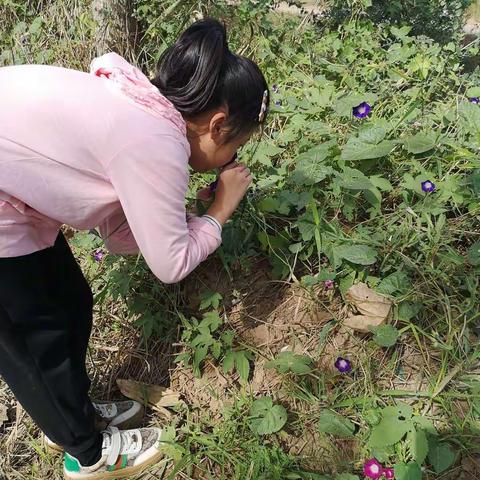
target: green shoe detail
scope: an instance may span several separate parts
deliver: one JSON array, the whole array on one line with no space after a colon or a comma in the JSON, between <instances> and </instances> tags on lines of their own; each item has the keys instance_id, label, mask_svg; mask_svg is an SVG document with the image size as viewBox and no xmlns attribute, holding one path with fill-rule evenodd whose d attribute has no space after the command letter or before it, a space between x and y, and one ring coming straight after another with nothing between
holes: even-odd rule
<instances>
[{"instance_id":1,"label":"green shoe detail","mask_svg":"<svg viewBox=\"0 0 480 480\"><path fill-rule=\"evenodd\" d=\"M65 452L64 457L64 463L65 469L69 472L80 472L80 468L81 468L79 463L76 459Z\"/></svg>"},{"instance_id":2,"label":"green shoe detail","mask_svg":"<svg viewBox=\"0 0 480 480\"><path fill-rule=\"evenodd\" d=\"M124 454L122 454L117 460L117 462L113 465L110 466L106 469L109 471L113 471L122 469L126 467L127 465L128 459L128 455Z\"/></svg>"}]
</instances>

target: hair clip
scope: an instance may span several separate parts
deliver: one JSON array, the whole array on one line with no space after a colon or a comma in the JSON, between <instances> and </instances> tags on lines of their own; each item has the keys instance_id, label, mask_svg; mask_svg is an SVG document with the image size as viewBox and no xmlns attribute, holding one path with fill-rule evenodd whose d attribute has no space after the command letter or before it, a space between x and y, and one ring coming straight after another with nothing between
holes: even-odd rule
<instances>
[{"instance_id":1,"label":"hair clip","mask_svg":"<svg viewBox=\"0 0 480 480\"><path fill-rule=\"evenodd\" d=\"M262 103L260 111L258 118L258 121L261 122L264 120L267 109L268 90L265 90L263 94Z\"/></svg>"}]
</instances>

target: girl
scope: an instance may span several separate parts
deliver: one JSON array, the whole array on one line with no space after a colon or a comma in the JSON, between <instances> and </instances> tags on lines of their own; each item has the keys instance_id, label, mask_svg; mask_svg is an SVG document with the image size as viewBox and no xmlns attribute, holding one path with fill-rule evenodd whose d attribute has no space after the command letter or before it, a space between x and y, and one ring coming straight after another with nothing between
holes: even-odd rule
<instances>
[{"instance_id":1,"label":"girl","mask_svg":"<svg viewBox=\"0 0 480 480\"><path fill-rule=\"evenodd\" d=\"M69 479L89 479L124 478L138 472L159 459L160 428L118 429L137 419L141 406L134 402L92 403L88 394L90 382L86 372L85 360L92 319L92 293L59 228L64 223L81 230L97 227L111 253L130 254L141 252L153 273L163 282L174 283L184 278L221 244L221 228L235 210L252 180L248 168L232 161L237 151L264 122L269 100L267 83L258 67L252 61L229 51L225 28L215 20L202 20L191 25L161 57L155 78L150 81L136 68L114 52L93 60L90 74L52 66L26 65L0 68L0 374L45 435L50 446L64 449L64 476ZM188 164L199 173L227 165L220 174L213 203L204 217L186 217L185 198L188 181ZM100 419L109 426L99 433L96 419Z\"/></svg>"}]
</instances>

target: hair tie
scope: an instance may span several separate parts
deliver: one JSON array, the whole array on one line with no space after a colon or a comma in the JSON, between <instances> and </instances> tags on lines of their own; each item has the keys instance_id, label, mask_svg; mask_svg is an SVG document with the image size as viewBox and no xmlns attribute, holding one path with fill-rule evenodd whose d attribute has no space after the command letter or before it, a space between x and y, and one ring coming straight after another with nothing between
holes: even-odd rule
<instances>
[{"instance_id":1,"label":"hair tie","mask_svg":"<svg viewBox=\"0 0 480 480\"><path fill-rule=\"evenodd\" d=\"M264 120L267 109L267 106L268 92L266 89L263 94L262 103L259 115L258 116L258 120L260 123Z\"/></svg>"}]
</instances>

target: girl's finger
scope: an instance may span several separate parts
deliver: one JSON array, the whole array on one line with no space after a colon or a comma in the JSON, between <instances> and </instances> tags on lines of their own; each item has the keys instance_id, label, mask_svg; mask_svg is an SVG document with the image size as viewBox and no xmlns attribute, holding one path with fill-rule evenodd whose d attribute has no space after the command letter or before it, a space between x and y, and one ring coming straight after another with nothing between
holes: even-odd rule
<instances>
[{"instance_id":1,"label":"girl's finger","mask_svg":"<svg viewBox=\"0 0 480 480\"><path fill-rule=\"evenodd\" d=\"M239 172L243 172L248 167L244 164L237 164L237 166L235 167Z\"/></svg>"},{"instance_id":2,"label":"girl's finger","mask_svg":"<svg viewBox=\"0 0 480 480\"><path fill-rule=\"evenodd\" d=\"M236 168L239 166L238 162L233 162L221 168L221 172L226 171L231 169Z\"/></svg>"}]
</instances>

